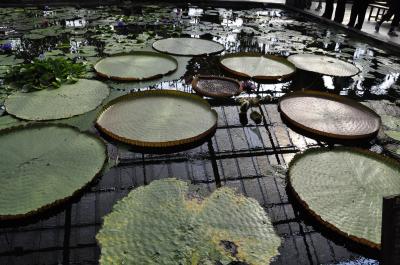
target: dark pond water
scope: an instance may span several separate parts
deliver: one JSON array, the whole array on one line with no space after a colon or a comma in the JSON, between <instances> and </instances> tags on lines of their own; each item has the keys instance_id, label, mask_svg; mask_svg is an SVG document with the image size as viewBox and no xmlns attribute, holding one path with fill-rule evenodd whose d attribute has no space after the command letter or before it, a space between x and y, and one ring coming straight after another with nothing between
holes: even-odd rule
<instances>
[{"instance_id":1,"label":"dark pond water","mask_svg":"<svg viewBox=\"0 0 400 265\"><path fill-rule=\"evenodd\" d=\"M95 235L101 225L103 216L111 211L112 205L134 187L146 184L153 180L171 176L189 180L195 184L204 186L211 191L216 188L216 180L220 179L223 185L234 187L244 194L256 198L269 214L279 235L285 240L280 250L281 254L273 264L377 264L374 254L340 239L319 227L305 216L287 192L284 177L275 172L280 168L285 168L295 153L305 148L323 145L293 132L284 126L273 103L261 107L265 123L258 125L250 123L244 127L239 121L238 108L233 101L218 103L211 102L220 116L216 135L206 143L188 151L166 155L145 155L110 144L110 152L119 156L121 163L106 174L80 198L42 220L25 225L0 229L0 264L97 264L100 251L95 240ZM384 99L392 101L400 97L400 58L372 44L358 40L345 32L322 25L307 18L284 10L246 7L235 9L187 6L136 6L127 8L111 7L102 7L90 9L77 9L73 7L62 7L41 9L31 8L0 9L0 79L9 66L36 58L65 57L91 65L103 56L149 48L156 39L173 36L188 36L214 40L223 44L226 49L225 53L248 51L253 51L284 56L304 52L330 55L356 64L361 70L360 74L352 78L344 79L301 73L296 77L298 81L275 84L256 84L257 90L251 94L269 94L276 98L290 91L306 88L333 92L360 100L373 99ZM115 95L141 89L163 89L168 88L191 92L190 81L194 74L229 75L218 66L219 56L190 58L178 57L179 69L172 75L153 81L133 83L122 83L108 82ZM83 125L79 118L65 121L86 130L93 130L94 115L90 114ZM4 85L0 89L0 103L10 93ZM87 78L97 78L91 71Z\"/></svg>"}]
</instances>

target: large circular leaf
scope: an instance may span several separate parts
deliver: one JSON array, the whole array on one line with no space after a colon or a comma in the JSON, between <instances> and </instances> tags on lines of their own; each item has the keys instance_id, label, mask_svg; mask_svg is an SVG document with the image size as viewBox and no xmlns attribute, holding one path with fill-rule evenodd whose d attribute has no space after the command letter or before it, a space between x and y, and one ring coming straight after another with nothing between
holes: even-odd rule
<instances>
[{"instance_id":1,"label":"large circular leaf","mask_svg":"<svg viewBox=\"0 0 400 265\"><path fill-rule=\"evenodd\" d=\"M217 115L215 111L211 110L210 105L204 100L197 96L182 92L170 90L151 90L149 91L137 92L120 97L110 102L97 120L97 126L105 133L114 138L123 142L143 147L171 147L191 143L202 139L208 136L215 131L217 119Z\"/></svg>"},{"instance_id":2,"label":"large circular leaf","mask_svg":"<svg viewBox=\"0 0 400 265\"><path fill-rule=\"evenodd\" d=\"M157 51L174 55L191 56L196 56L216 54L224 51L224 46L221 44L213 41L195 38L168 38L166 39L162 39L157 41L153 43L153 48Z\"/></svg>"},{"instance_id":3,"label":"large circular leaf","mask_svg":"<svg viewBox=\"0 0 400 265\"><path fill-rule=\"evenodd\" d=\"M139 187L115 205L111 214L105 217L103 227L97 235L101 248L100 264L161 264L165 265L188 264L227 264L231 262L241 262L251 265L264 265L269 264L272 258L278 254L278 248L281 242L264 210L255 200L235 194L231 189L225 188L219 189L204 199L190 189L187 183L173 179L156 180L146 187Z\"/></svg>"},{"instance_id":4,"label":"large circular leaf","mask_svg":"<svg viewBox=\"0 0 400 265\"><path fill-rule=\"evenodd\" d=\"M220 62L223 68L228 71L234 74L248 78L258 79L263 80L276 80L286 78L294 74L296 70L294 66L289 62L285 59L277 56L258 54L259 53L236 53L227 55L221 58Z\"/></svg>"},{"instance_id":5,"label":"large circular leaf","mask_svg":"<svg viewBox=\"0 0 400 265\"><path fill-rule=\"evenodd\" d=\"M286 122L295 127L317 136L332 140L350 140L355 139L360 140L367 139L376 135L380 128L380 117L370 109L363 105L357 102L347 98L330 94L311 91L299 92L289 94L280 99L279 108L283 117Z\"/></svg>"},{"instance_id":6,"label":"large circular leaf","mask_svg":"<svg viewBox=\"0 0 400 265\"><path fill-rule=\"evenodd\" d=\"M341 77L350 77L355 75L359 73L360 71L356 66L352 64L332 57L319 55L309 54L297 54L288 57L288 60L294 64L298 68L307 71L314 72L325 75Z\"/></svg>"},{"instance_id":7,"label":"large circular leaf","mask_svg":"<svg viewBox=\"0 0 400 265\"><path fill-rule=\"evenodd\" d=\"M371 152L357 149L339 148L333 150L323 149L312 149L296 157L291 163L289 170L289 181L296 195L303 205L324 224L346 236L359 242L376 248L380 248L381 236L382 202L383 197L400 193L400 167L398 163Z\"/></svg>"},{"instance_id":8,"label":"large circular leaf","mask_svg":"<svg viewBox=\"0 0 400 265\"><path fill-rule=\"evenodd\" d=\"M177 69L178 65L176 59L170 56L154 52L140 51L142 52L136 52L108 57L101 60L95 65L95 69L98 75L110 79L126 81L145 80L158 78L173 72Z\"/></svg>"},{"instance_id":9,"label":"large circular leaf","mask_svg":"<svg viewBox=\"0 0 400 265\"><path fill-rule=\"evenodd\" d=\"M75 84L66 84L57 89L48 89L35 92L27 93L18 92L9 96L5 101L5 105L7 112L19 118L29 120L48 120L68 118L73 116L82 114L91 111L101 104L104 99L109 96L109 89L107 85L101 82L93 80L81 79Z\"/></svg>"},{"instance_id":10,"label":"large circular leaf","mask_svg":"<svg viewBox=\"0 0 400 265\"><path fill-rule=\"evenodd\" d=\"M15 219L34 214L57 204L74 195L92 181L95 176L100 172L107 158L105 144L100 140L88 134L82 133L72 127L57 125L29 125L25 127L19 127L3 131L0 135L0 148L2 155L0 162L0 185L2 189L0 196L0 220Z\"/></svg>"}]
</instances>

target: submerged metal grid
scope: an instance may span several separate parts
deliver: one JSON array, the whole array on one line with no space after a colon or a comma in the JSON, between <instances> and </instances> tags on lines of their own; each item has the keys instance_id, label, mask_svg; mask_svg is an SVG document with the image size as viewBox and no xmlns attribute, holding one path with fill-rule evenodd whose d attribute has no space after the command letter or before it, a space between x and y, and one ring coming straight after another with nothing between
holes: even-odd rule
<instances>
[{"instance_id":1,"label":"submerged metal grid","mask_svg":"<svg viewBox=\"0 0 400 265\"><path fill-rule=\"evenodd\" d=\"M291 130L282 123L276 104L265 104L260 109L264 118L262 124L256 125L249 118L249 124L244 126L240 124L238 107L233 103L213 107L219 115L217 132L212 139L193 149L187 151L165 155L150 155L131 152L111 146L110 152L117 152L120 159L119 165L103 175L96 184L79 199L51 218L26 226L0 229L0 265L35 264L98 264L100 250L96 243L95 236L102 223L102 217L111 211L114 203L136 187L147 184L156 179L171 177L187 180L210 191L220 185L235 188L239 192L256 199L265 209L272 220L276 230L283 240L280 250L281 254L272 264L332 264L360 256L333 242L334 236L326 237L319 232L319 228L305 224L300 213L294 209L287 191L284 174L279 173L279 167L285 167L299 150L322 145Z\"/></svg>"}]
</instances>

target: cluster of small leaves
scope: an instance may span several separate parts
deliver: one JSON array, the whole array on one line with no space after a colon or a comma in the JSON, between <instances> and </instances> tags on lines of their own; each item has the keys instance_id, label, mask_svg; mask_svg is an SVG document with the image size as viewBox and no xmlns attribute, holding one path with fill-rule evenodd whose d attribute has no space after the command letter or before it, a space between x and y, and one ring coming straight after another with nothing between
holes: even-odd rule
<instances>
[{"instance_id":1,"label":"cluster of small leaves","mask_svg":"<svg viewBox=\"0 0 400 265\"><path fill-rule=\"evenodd\" d=\"M83 76L86 71L86 66L82 63L74 63L70 60L62 58L48 58L43 60L36 59L32 63L24 64L12 67L5 77L6 83L11 84L24 91L27 92L51 88L58 88L63 84L69 84L77 82L78 78Z\"/></svg>"}]
</instances>

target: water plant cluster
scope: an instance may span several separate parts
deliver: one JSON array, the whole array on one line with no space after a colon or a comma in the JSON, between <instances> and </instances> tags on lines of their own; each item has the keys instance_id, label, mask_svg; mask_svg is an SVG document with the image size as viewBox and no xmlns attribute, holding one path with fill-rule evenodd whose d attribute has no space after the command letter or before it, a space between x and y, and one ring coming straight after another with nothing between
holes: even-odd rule
<instances>
[{"instance_id":1,"label":"water plant cluster","mask_svg":"<svg viewBox=\"0 0 400 265\"><path fill-rule=\"evenodd\" d=\"M5 77L5 83L14 85L19 89L23 91L28 92L51 88L58 88L63 84L72 84L77 82L79 78L85 74L86 70L86 66L82 63L75 63L68 59L60 58L48 58L43 60L37 59L30 63L22 64L12 67Z\"/></svg>"}]
</instances>

